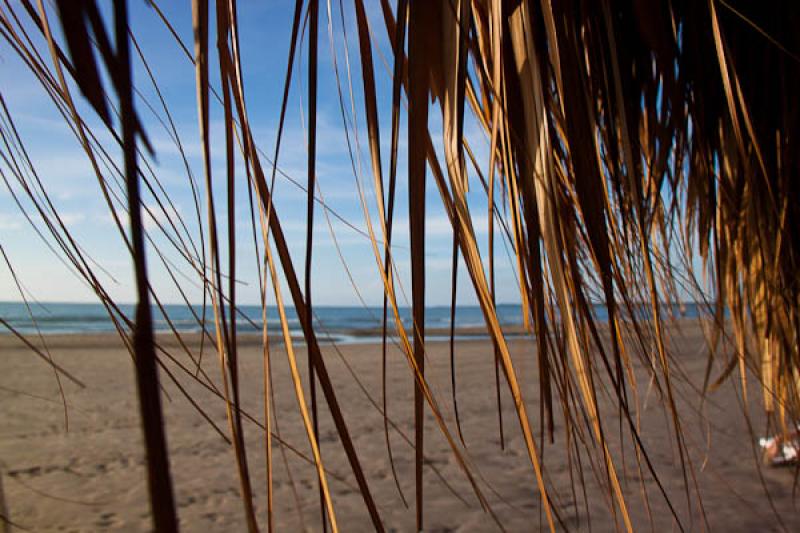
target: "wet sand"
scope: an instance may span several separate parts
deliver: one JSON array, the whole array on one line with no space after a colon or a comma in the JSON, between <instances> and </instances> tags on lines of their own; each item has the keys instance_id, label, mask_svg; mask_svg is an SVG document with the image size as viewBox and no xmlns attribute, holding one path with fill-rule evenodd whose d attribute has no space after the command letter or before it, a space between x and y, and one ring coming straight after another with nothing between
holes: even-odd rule
<instances>
[{"instance_id":1,"label":"wet sand","mask_svg":"<svg viewBox=\"0 0 800 533\"><path fill-rule=\"evenodd\" d=\"M150 529L142 442L131 358L116 336L47 336L53 359L86 385L82 388L62 377L68 406L69 430L52 368L11 336L0 336L0 463L5 504L13 523L33 531L141 531ZM741 388L735 381L722 386L702 403L699 394L707 362L701 328L686 322L679 329L671 328L675 395L688 450L685 480L670 418L641 363L634 363L641 437L660 482L685 530L703 530L703 513L712 531L780 531L779 516L787 530L800 530L800 511L792 501L793 469L758 469L758 453L742 412ZM500 448L494 381L493 349L486 340L462 340L456 345L458 404L467 458L494 515L484 512L428 409L425 430L425 531L499 531L495 518L507 531L528 531L547 526L532 469L508 392L502 391L505 449ZM381 404L380 345L323 346L324 356L358 454L387 530L414 531L414 450L395 429L389 429L396 469L409 509L404 506L395 485L387 455L382 416L368 398ZM162 370L167 433L178 513L183 531L246 531L232 450ZM556 400L554 444L542 435L535 347L531 339L513 338L509 343L538 445L543 446L545 473L563 525L572 530L613 531L616 522L609 510L605 475L590 465L601 457L580 445L568 457L564 417ZM321 531L315 471L308 461L310 447L299 416L285 350L277 344L270 349L281 438L303 455L285 449L291 481L277 441L273 446L276 531ZM606 398L607 379L597 385L602 419L635 530L657 530L679 530L647 466L639 475L636 450L627 431L620 442L617 409ZM340 531L369 531L373 528L320 393L320 439ZM407 362L395 347L388 354L388 414L406 438L413 440L413 386ZM176 341L161 338L165 348L175 360L164 364L224 433L228 428L223 401L191 377L197 367ZM258 339L243 339L240 352L242 403L247 414L263 423L263 356ZM428 344L427 376L450 429L458 441L451 398L449 344L440 342ZM265 433L254 423L245 421L247 450L258 516L266 531ZM750 418L757 435L764 427L759 389L752 385L748 391ZM206 345L202 366L213 386L221 387L219 361ZM301 374L306 377L305 348L296 350ZM198 337L186 337L193 356L198 357ZM723 350L712 375L721 373L727 353ZM583 420L578 419L583 436L590 435ZM647 494L649 517L642 495ZM778 515L772 512L766 490Z\"/></svg>"}]
</instances>

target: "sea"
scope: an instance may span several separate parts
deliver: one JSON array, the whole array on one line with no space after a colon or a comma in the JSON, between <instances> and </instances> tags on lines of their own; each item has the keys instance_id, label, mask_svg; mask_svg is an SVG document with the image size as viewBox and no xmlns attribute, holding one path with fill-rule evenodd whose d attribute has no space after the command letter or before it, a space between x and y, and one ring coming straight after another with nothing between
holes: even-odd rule
<instances>
[{"instance_id":1,"label":"sea","mask_svg":"<svg viewBox=\"0 0 800 533\"><path fill-rule=\"evenodd\" d=\"M115 332L115 326L104 306L96 303L57 303L35 302L0 302L0 333L15 331L24 335L37 334L87 334ZM382 307L330 306L314 306L315 330L320 340L352 343L373 342L381 337ZM213 332L213 311L210 305L206 307L204 323L202 306L167 304L161 309L153 307L154 328L159 332L168 332L173 328L180 332L200 332L203 324ZM479 306L456 306L455 319L456 338L486 337L478 330L486 325ZM425 328L430 331L429 340L448 339L451 322L451 310L449 306L432 306L426 308ZM260 333L263 325L261 307L256 305L238 305L237 330L242 333ZM498 304L497 313L501 326L518 331L523 323L521 306L515 304ZM662 305L664 316L692 318L699 316L701 305L693 303ZM277 307L267 307L267 329L273 334L280 335L280 321ZM298 337L303 336L294 308L286 308L291 335ZM134 304L118 304L119 312L132 320L135 310ZM404 326L411 327L411 308L402 306L399 310ZM604 305L595 305L593 311L598 322L607 320L607 312ZM391 316L389 330L393 330Z\"/></svg>"}]
</instances>

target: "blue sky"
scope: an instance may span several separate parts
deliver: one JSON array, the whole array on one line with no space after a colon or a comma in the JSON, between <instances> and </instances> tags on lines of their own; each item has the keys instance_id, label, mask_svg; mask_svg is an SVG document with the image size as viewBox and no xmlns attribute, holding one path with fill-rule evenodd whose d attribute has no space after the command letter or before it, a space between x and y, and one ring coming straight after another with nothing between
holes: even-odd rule
<instances>
[{"instance_id":1,"label":"blue sky","mask_svg":"<svg viewBox=\"0 0 800 533\"><path fill-rule=\"evenodd\" d=\"M84 152L37 80L29 74L8 43L0 39L0 90L46 189L78 243L108 274L98 273L111 295L124 303L135 300L130 261ZM289 43L294 2L288 1L240 2L240 24L246 96L251 125L258 145L268 155L273 153ZM348 152L328 32L328 12L321 3L317 175L321 192L329 206L358 228L366 229L355 176ZM142 1L131 1L131 25L169 106L193 173L202 186L202 170L196 111L193 67L151 8ZM60 263L22 216L4 182L0 188L0 241L30 295L41 301L93 301L93 293ZM164 115L152 86L137 57L133 78L142 95L136 105L157 154L151 166L195 238L198 232L189 180L177 147L162 123ZM313 301L326 305L359 305L359 298L347 275L335 247L323 210L315 212L313 286ZM450 305L451 232L433 181L429 179L427 193L427 299L431 305ZM304 122L306 47L293 80L279 167L300 183L307 182ZM258 303L258 285L243 164L237 163L236 207L238 299L243 303ZM332 228L363 299L372 306L381 302L382 287L368 240L331 216ZM349 116L352 142L357 133L360 143L355 157L373 221L377 219L361 104L360 66L351 2L343 2L357 117ZM302 272L305 244L306 194L279 176L276 187L276 203L298 272ZM405 130L402 126L395 228L395 255L404 291L410 292L408 245ZM218 213L225 215L224 155L221 106L212 106L212 168ZM385 63L375 55L385 171L388 166L391 80ZM496 246L498 302L518 302L518 289L509 259L498 238ZM150 250L148 259L153 286L165 302L180 302L180 295L164 266ZM187 47L192 45L191 11L188 2L163 2L162 7ZM343 82L347 113L351 112L347 87L345 43L337 2L333 2L333 44ZM486 251L486 198L475 179L471 198L478 244ZM377 2L367 2L376 48L386 50L385 30ZM150 220L145 220L155 242L182 272L193 275ZM78 107L118 162L120 151L82 101ZM475 123L468 123L465 129L479 160L486 161L488 142ZM0 265L0 300L19 300L19 295L5 264ZM472 290L462 263L459 275L459 303L473 303ZM436 143L442 144L437 102L432 105L431 129ZM200 290L180 275L178 279L192 301L200 301ZM43 39L34 39L40 53L52 65ZM154 215L161 223L176 216L169 212ZM212 83L218 87L215 62L212 58ZM8 167L0 161L0 168L12 182ZM156 207L155 199L145 196L146 205ZM219 220L219 231L225 232L225 216ZM51 24L58 24L50 11Z\"/></svg>"}]
</instances>

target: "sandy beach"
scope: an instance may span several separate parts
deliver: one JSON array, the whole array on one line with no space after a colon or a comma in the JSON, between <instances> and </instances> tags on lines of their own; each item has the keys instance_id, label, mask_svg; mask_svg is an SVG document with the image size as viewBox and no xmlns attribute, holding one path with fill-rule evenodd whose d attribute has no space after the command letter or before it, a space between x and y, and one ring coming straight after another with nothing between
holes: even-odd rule
<instances>
[{"instance_id":1,"label":"sandy beach","mask_svg":"<svg viewBox=\"0 0 800 533\"><path fill-rule=\"evenodd\" d=\"M131 359L116 336L62 335L45 339L55 361L86 385L82 387L62 378L68 408L69 430L53 370L12 336L0 336L0 463L5 504L14 524L32 531L149 531L150 527L137 401ZM684 476L669 417L640 364L635 363L642 439L659 478L685 530L702 531L705 521L713 531L767 531L800 529L800 513L792 500L793 469L757 468L758 453L742 412L741 386L728 382L701 404L699 393L707 360L700 326L688 322L671 331L670 347L675 356L675 390L688 450L690 496L687 500ZM387 456L382 417L371 401L381 404L380 345L324 346L324 356L359 455L387 531L414 531L414 452L406 438L413 439L412 378L405 359L395 347L390 350L388 367L389 415L403 435L393 428L390 435L399 482L410 507L406 509L395 485ZM245 526L232 449L163 371L169 370L223 432L228 432L224 404L209 388L191 379L196 365L174 339L162 339L164 348L174 359L161 372L172 471L181 526L184 531L245 531ZM456 346L459 409L467 457L496 518L507 531L530 531L546 526L531 467L507 390L502 390L505 448L501 451L495 400L493 350L486 340L462 340ZM522 382L538 444L544 443L545 476L552 487L562 524L571 530L614 531L616 522L608 509L604 478L593 474L589 461L597 459L580 445L569 463L563 413L555 412L555 443L542 438L534 342L516 337L510 341L513 360ZM277 440L273 440L276 531L321 531L315 471L307 461L311 451L297 409L285 349L278 344L270 348L280 437L294 449L285 449L286 464ZM483 511L429 412L426 424L425 531L500 531L493 515ZM616 410L599 387L601 415L636 530L679 530L651 474L639 475L634 447L626 432L621 449ZM341 531L370 531L372 527L324 401L320 400L320 440ZM243 339L240 354L242 401L248 416L264 422L262 352L258 339ZM440 342L428 345L427 375L451 430L456 434L451 396L448 343ZM246 442L258 516L266 524L265 432L248 420ZM756 435L763 431L759 390L753 385L748 391L751 420ZM206 345L201 366L212 383L221 385L219 361ZM298 348L300 370L305 379L305 348ZM197 358L198 338L189 336L186 343ZM649 516L641 495L646 494L651 511ZM714 377L724 368L722 360L714 368Z\"/></svg>"}]
</instances>

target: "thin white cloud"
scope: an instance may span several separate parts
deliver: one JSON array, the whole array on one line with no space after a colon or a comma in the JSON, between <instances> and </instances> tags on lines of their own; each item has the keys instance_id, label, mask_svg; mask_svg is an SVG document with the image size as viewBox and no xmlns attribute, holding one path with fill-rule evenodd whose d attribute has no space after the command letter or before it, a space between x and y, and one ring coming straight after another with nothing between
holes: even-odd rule
<instances>
[{"instance_id":1,"label":"thin white cloud","mask_svg":"<svg viewBox=\"0 0 800 533\"><path fill-rule=\"evenodd\" d=\"M0 230L6 231L19 229L23 227L24 217L20 214L14 214L0 213Z\"/></svg>"}]
</instances>

